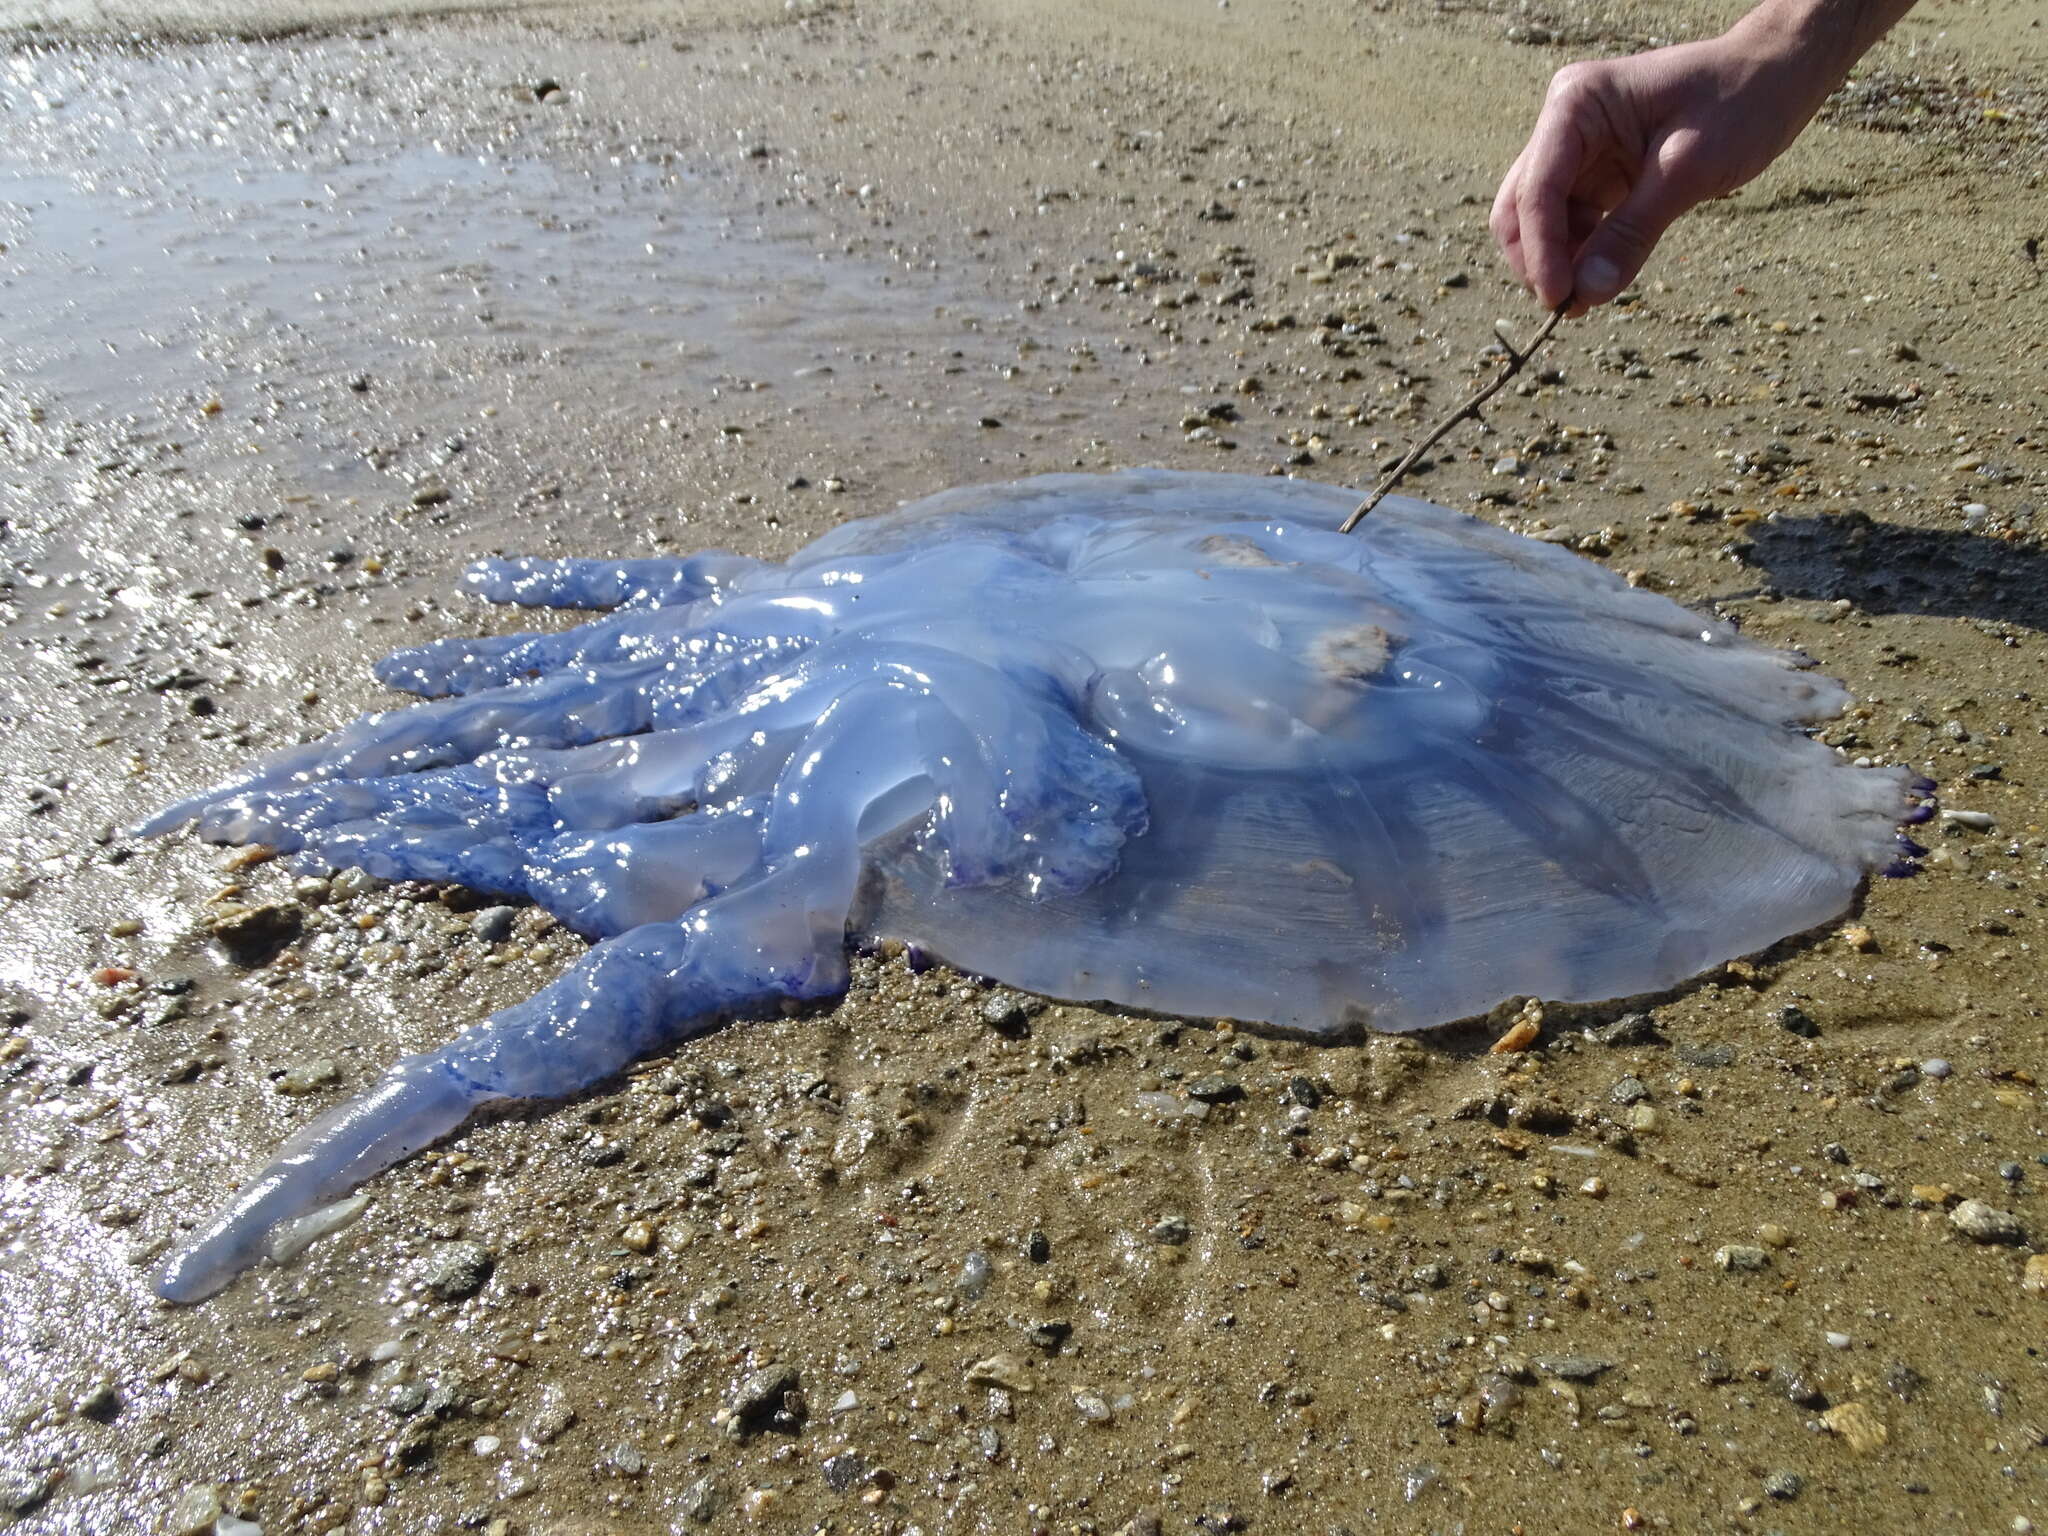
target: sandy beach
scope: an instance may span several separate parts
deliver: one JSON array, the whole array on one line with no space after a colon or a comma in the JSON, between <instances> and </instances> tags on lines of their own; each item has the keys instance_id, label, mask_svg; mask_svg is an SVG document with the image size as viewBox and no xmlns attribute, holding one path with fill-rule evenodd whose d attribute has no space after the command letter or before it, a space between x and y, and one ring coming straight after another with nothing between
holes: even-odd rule
<instances>
[{"instance_id":1,"label":"sandy beach","mask_svg":"<svg viewBox=\"0 0 2048 1536\"><path fill-rule=\"evenodd\" d=\"M895 956L862 959L843 1003L721 1029L580 1098L492 1118L373 1181L348 1225L192 1308L154 1298L152 1267L297 1125L558 974L585 945L538 911L126 833L138 818L251 760L394 701L369 668L397 646L512 626L457 581L479 554L789 554L826 529L951 486L1052 471L1159 465L1366 485L1542 319L1491 249L1486 207L1556 67L1719 27L1730 6L1198 0L729 0L673 6L122 5L0 2L0 721L0 1524L31 1533L1082 1533L2031 1530L2048 1525L2048 1029L2042 1017L2048 763L2048 17L2026 0L1923 4L1763 179L1678 226L1634 290L1578 323L1404 489L1550 541L1817 663L1858 699L1823 739L1933 778L1945 808L1918 878L1876 882L1850 914L1651 1000L1543 1009L1534 1050L1489 1053L1510 1016L1342 1048L1042 1000Z\"/></svg>"}]
</instances>

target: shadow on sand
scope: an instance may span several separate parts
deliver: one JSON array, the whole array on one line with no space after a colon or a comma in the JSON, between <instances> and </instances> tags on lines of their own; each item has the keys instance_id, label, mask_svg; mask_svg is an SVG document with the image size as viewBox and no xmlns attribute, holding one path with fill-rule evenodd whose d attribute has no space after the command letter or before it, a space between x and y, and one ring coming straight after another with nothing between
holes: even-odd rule
<instances>
[{"instance_id":1,"label":"shadow on sand","mask_svg":"<svg viewBox=\"0 0 2048 1536\"><path fill-rule=\"evenodd\" d=\"M2012 623L2048 632L2048 556L2029 545L1962 531L1930 530L1877 521L1859 512L1829 517L1787 517L1754 526L1741 553L1746 562L1767 573L1777 591L1787 597L1827 600L1847 599L1859 609L1873 614L1913 614Z\"/></svg>"}]
</instances>

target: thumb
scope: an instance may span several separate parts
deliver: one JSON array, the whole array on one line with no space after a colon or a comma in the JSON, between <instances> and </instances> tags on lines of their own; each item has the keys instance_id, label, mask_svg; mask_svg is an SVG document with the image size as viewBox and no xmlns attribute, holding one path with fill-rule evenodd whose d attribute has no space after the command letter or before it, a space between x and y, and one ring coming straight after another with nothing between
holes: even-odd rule
<instances>
[{"instance_id":1,"label":"thumb","mask_svg":"<svg viewBox=\"0 0 2048 1536\"><path fill-rule=\"evenodd\" d=\"M1574 268L1573 310L1610 301L1636 278L1669 225L1692 205L1658 162L1660 157L1653 153L1646 161L1642 174L1624 201L1600 222L1581 250Z\"/></svg>"}]
</instances>

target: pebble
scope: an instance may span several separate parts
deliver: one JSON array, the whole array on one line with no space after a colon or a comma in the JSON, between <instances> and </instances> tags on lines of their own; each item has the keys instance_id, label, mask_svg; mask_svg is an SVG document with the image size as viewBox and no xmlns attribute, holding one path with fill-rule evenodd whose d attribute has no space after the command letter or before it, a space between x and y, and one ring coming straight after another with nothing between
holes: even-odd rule
<instances>
[{"instance_id":1,"label":"pebble","mask_svg":"<svg viewBox=\"0 0 2048 1536\"><path fill-rule=\"evenodd\" d=\"M1535 1046L1541 1035L1541 1025L1536 1019L1522 1018L1513 1023L1489 1048L1489 1054L1510 1054L1528 1050Z\"/></svg>"},{"instance_id":2,"label":"pebble","mask_svg":"<svg viewBox=\"0 0 2048 1536\"><path fill-rule=\"evenodd\" d=\"M993 1265L986 1252L976 1249L969 1252L964 1258L954 1283L956 1292L968 1300L977 1300L985 1294L993 1276Z\"/></svg>"},{"instance_id":3,"label":"pebble","mask_svg":"<svg viewBox=\"0 0 2048 1536\"><path fill-rule=\"evenodd\" d=\"M1011 1352L997 1352L970 1365L966 1374L967 1384L997 1388L1005 1391L1029 1394L1036 1389L1028 1368L1022 1358Z\"/></svg>"},{"instance_id":4,"label":"pebble","mask_svg":"<svg viewBox=\"0 0 2048 1536\"><path fill-rule=\"evenodd\" d=\"M1717 1267L1727 1272L1756 1272L1767 1268L1770 1262L1768 1252L1761 1246L1742 1244L1728 1244L1717 1250L1714 1255L1714 1261Z\"/></svg>"},{"instance_id":5,"label":"pebble","mask_svg":"<svg viewBox=\"0 0 2048 1536\"><path fill-rule=\"evenodd\" d=\"M1788 1032L1804 1038L1817 1038L1821 1032L1819 1027L1804 1010L1795 1005L1787 1005L1778 1009L1773 1016L1777 1025Z\"/></svg>"},{"instance_id":6,"label":"pebble","mask_svg":"<svg viewBox=\"0 0 2048 1536\"><path fill-rule=\"evenodd\" d=\"M1961 1202L1949 1212L1950 1223L1966 1236L1979 1243L1990 1244L2015 1244L2024 1241L2024 1231L2018 1218L2012 1213L1993 1207L1982 1201L1972 1199Z\"/></svg>"},{"instance_id":7,"label":"pebble","mask_svg":"<svg viewBox=\"0 0 2048 1536\"><path fill-rule=\"evenodd\" d=\"M1889 1438L1888 1429L1880 1417L1865 1404L1855 1401L1846 1401L1828 1409L1819 1416L1824 1428L1838 1436L1855 1455L1869 1454L1885 1445Z\"/></svg>"},{"instance_id":8,"label":"pebble","mask_svg":"<svg viewBox=\"0 0 2048 1536\"><path fill-rule=\"evenodd\" d=\"M1082 1419L1092 1424L1105 1425L1113 1422L1114 1415L1110 1404L1100 1393L1089 1387L1076 1387L1071 1390L1071 1397L1076 1411Z\"/></svg>"},{"instance_id":9,"label":"pebble","mask_svg":"<svg viewBox=\"0 0 2048 1536\"><path fill-rule=\"evenodd\" d=\"M784 1398L799 1386L799 1374L794 1366L778 1363L755 1371L739 1381L728 1401L730 1416L727 1422L728 1434L741 1438L757 1427L759 1422L782 1407Z\"/></svg>"},{"instance_id":10,"label":"pebble","mask_svg":"<svg viewBox=\"0 0 2048 1536\"><path fill-rule=\"evenodd\" d=\"M2048 1254L2037 1253L2030 1256L2024 1269L2021 1284L2023 1289L2034 1294L2048 1294Z\"/></svg>"},{"instance_id":11,"label":"pebble","mask_svg":"<svg viewBox=\"0 0 2048 1536\"><path fill-rule=\"evenodd\" d=\"M606 1459L610 1466L625 1476L638 1478L646 1472L646 1462L643 1453L629 1441L616 1444L607 1452ZM491 1449L496 1450L496 1437L483 1437L492 1442ZM478 1454L486 1454L480 1449Z\"/></svg>"},{"instance_id":12,"label":"pebble","mask_svg":"<svg viewBox=\"0 0 2048 1536\"><path fill-rule=\"evenodd\" d=\"M437 1298L448 1301L457 1301L474 1294L490 1276L495 1263L495 1256L491 1250L478 1243L462 1241L437 1243L424 1258L419 1270L419 1278Z\"/></svg>"},{"instance_id":13,"label":"pebble","mask_svg":"<svg viewBox=\"0 0 2048 1536\"><path fill-rule=\"evenodd\" d=\"M1572 1382L1590 1382L1596 1380L1607 1371L1614 1368L1615 1362L1595 1356L1577 1354L1558 1357L1545 1357L1535 1360L1536 1368L1545 1375Z\"/></svg>"},{"instance_id":14,"label":"pebble","mask_svg":"<svg viewBox=\"0 0 2048 1536\"><path fill-rule=\"evenodd\" d=\"M1764 1481L1764 1490L1770 1498L1783 1502L1788 1502L1799 1497L1804 1487L1803 1478L1797 1472L1781 1469L1768 1474Z\"/></svg>"},{"instance_id":15,"label":"pebble","mask_svg":"<svg viewBox=\"0 0 2048 1536\"><path fill-rule=\"evenodd\" d=\"M1657 1030L1655 1018L1650 1013L1632 1013L1603 1026L1585 1031L1586 1036L1598 1044L1613 1047L1635 1046L1652 1042L1656 1038Z\"/></svg>"},{"instance_id":16,"label":"pebble","mask_svg":"<svg viewBox=\"0 0 2048 1536\"><path fill-rule=\"evenodd\" d=\"M525 1432L526 1438L538 1445L550 1444L576 1422L576 1412L566 1395L558 1386L550 1385L542 1389L539 1404L527 1424Z\"/></svg>"},{"instance_id":17,"label":"pebble","mask_svg":"<svg viewBox=\"0 0 2048 1536\"><path fill-rule=\"evenodd\" d=\"M1189 1097L1198 1102L1209 1104L1218 1104L1234 1102L1244 1097L1244 1090L1236 1080L1222 1075L1208 1075L1190 1082L1187 1089Z\"/></svg>"},{"instance_id":18,"label":"pebble","mask_svg":"<svg viewBox=\"0 0 2048 1536\"><path fill-rule=\"evenodd\" d=\"M981 1005L981 1018L987 1026L1003 1033L1017 1033L1024 1029L1036 1008L1043 1008L1043 1002L1008 988L998 988L987 995Z\"/></svg>"},{"instance_id":19,"label":"pebble","mask_svg":"<svg viewBox=\"0 0 2048 1536\"><path fill-rule=\"evenodd\" d=\"M1726 1044L1710 1046L1697 1046L1681 1045L1675 1048L1675 1054L1681 1063L1694 1068L1709 1069L1726 1068L1734 1063L1736 1056L1734 1047Z\"/></svg>"},{"instance_id":20,"label":"pebble","mask_svg":"<svg viewBox=\"0 0 2048 1536\"><path fill-rule=\"evenodd\" d=\"M10 1469L0 1472L0 1510L16 1515L27 1515L39 1507L55 1490L62 1477L61 1473L53 1470L48 1472Z\"/></svg>"},{"instance_id":21,"label":"pebble","mask_svg":"<svg viewBox=\"0 0 2048 1536\"><path fill-rule=\"evenodd\" d=\"M716 1515L723 1501L714 1477L707 1474L686 1486L678 1497L677 1510L683 1518L697 1524L708 1524Z\"/></svg>"},{"instance_id":22,"label":"pebble","mask_svg":"<svg viewBox=\"0 0 2048 1536\"><path fill-rule=\"evenodd\" d=\"M1943 1080L1952 1075L1953 1067L1949 1061L1942 1058L1929 1058L1920 1064L1920 1071L1926 1077L1936 1080Z\"/></svg>"},{"instance_id":23,"label":"pebble","mask_svg":"<svg viewBox=\"0 0 2048 1536\"><path fill-rule=\"evenodd\" d=\"M511 936L518 909L509 905L498 905L480 909L470 917L469 935L482 943L498 943L506 940Z\"/></svg>"},{"instance_id":24,"label":"pebble","mask_svg":"<svg viewBox=\"0 0 2048 1536\"><path fill-rule=\"evenodd\" d=\"M195 1485L186 1489L174 1503L169 1514L167 1528L170 1536L196 1536L214 1526L224 1513L217 1489L210 1485Z\"/></svg>"},{"instance_id":25,"label":"pebble","mask_svg":"<svg viewBox=\"0 0 2048 1536\"><path fill-rule=\"evenodd\" d=\"M226 904L213 911L201 925L206 936L219 944L238 962L252 958L252 953L287 942L300 931L304 911L294 903L269 902L252 905Z\"/></svg>"},{"instance_id":26,"label":"pebble","mask_svg":"<svg viewBox=\"0 0 2048 1536\"><path fill-rule=\"evenodd\" d=\"M1649 1089L1636 1077L1625 1077L1612 1084L1609 1096L1615 1103L1626 1106L1635 1104L1649 1096Z\"/></svg>"},{"instance_id":27,"label":"pebble","mask_svg":"<svg viewBox=\"0 0 2048 1536\"><path fill-rule=\"evenodd\" d=\"M1190 1240L1191 1230L1188 1222L1184 1217L1174 1214L1162 1218L1151 1227L1149 1234L1152 1241L1161 1245L1176 1246L1184 1245Z\"/></svg>"},{"instance_id":28,"label":"pebble","mask_svg":"<svg viewBox=\"0 0 2048 1536\"><path fill-rule=\"evenodd\" d=\"M330 1058L323 1057L295 1063L285 1069L275 1083L277 1091L289 1095L302 1095L314 1092L339 1080L340 1072L336 1063Z\"/></svg>"},{"instance_id":29,"label":"pebble","mask_svg":"<svg viewBox=\"0 0 2048 1536\"><path fill-rule=\"evenodd\" d=\"M827 1485L835 1491L844 1493L857 1486L867 1478L870 1468L869 1463L857 1453L847 1451L827 1458L821 1465L821 1471Z\"/></svg>"}]
</instances>

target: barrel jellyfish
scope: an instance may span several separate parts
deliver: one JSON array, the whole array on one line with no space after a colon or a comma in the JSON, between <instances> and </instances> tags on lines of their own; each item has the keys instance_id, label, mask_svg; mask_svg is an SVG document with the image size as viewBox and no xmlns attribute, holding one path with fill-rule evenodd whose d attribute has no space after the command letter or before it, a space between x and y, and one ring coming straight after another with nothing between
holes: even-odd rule
<instances>
[{"instance_id":1,"label":"barrel jellyfish","mask_svg":"<svg viewBox=\"0 0 2048 1536\"><path fill-rule=\"evenodd\" d=\"M1259 1023L1320 1040L1436 1026L1520 995L1584 1002L1652 991L1840 915L1869 871L1898 858L1918 786L1900 769L1859 768L1799 729L1842 709L1841 686L1562 549L1417 500L1389 498L1355 537L1335 532L1355 494L1287 479L1151 471L1053 476L949 492L827 534L781 564L715 552L679 559L484 560L466 574L469 589L496 602L612 611L567 631L437 641L390 656L378 676L431 701L372 715L154 816L149 833L192 822L207 840L271 846L316 869L347 867L532 900L597 942L560 980L433 1051L403 1059L366 1093L306 1128L168 1262L157 1289L179 1301L206 1296L264 1254L269 1233L454 1131L485 1102L566 1096L739 1011L844 990L849 943L900 939L964 970L1055 997Z\"/></svg>"}]
</instances>

